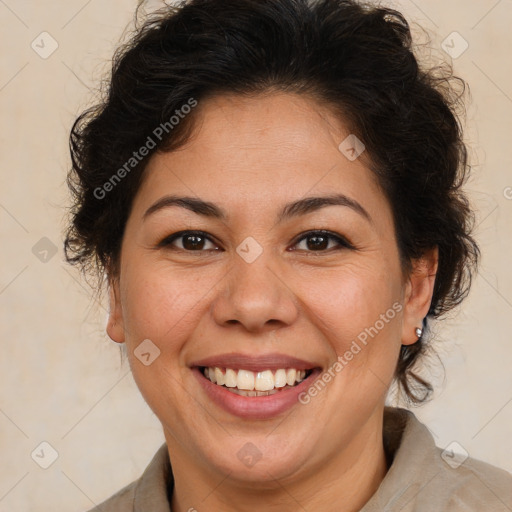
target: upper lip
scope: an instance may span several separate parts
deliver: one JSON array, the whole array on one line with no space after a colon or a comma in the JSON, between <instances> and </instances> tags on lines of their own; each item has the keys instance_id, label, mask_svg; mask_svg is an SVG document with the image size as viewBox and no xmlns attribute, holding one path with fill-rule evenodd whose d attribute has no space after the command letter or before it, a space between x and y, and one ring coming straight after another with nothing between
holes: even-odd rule
<instances>
[{"instance_id":1,"label":"upper lip","mask_svg":"<svg viewBox=\"0 0 512 512\"><path fill-rule=\"evenodd\" d=\"M213 367L237 369L243 369L255 372L259 372L267 370L272 370L292 368L299 370L309 370L321 366L316 363L278 353L271 353L257 356L238 353L228 353L209 357L192 362L190 367Z\"/></svg>"}]
</instances>

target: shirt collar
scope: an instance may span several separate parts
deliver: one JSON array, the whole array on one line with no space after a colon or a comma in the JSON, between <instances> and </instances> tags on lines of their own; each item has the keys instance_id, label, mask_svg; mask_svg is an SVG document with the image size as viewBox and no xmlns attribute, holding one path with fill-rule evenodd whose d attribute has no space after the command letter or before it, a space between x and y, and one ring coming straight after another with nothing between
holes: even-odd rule
<instances>
[{"instance_id":1,"label":"shirt collar","mask_svg":"<svg viewBox=\"0 0 512 512\"><path fill-rule=\"evenodd\" d=\"M170 503L172 490L174 483L167 445L164 443L158 450L142 475L135 489L134 498L134 512L147 512L149 509L152 512L171 512Z\"/></svg>"},{"instance_id":2,"label":"shirt collar","mask_svg":"<svg viewBox=\"0 0 512 512\"><path fill-rule=\"evenodd\" d=\"M387 452L392 458L392 464L377 490L360 512L379 512L391 510L402 510L409 502L413 501L422 488L427 485L442 469L433 436L425 425L421 423L411 411L400 408L384 407L384 423L383 434L384 446Z\"/></svg>"},{"instance_id":3,"label":"shirt collar","mask_svg":"<svg viewBox=\"0 0 512 512\"><path fill-rule=\"evenodd\" d=\"M425 425L419 422L412 412L401 408L385 407L383 422L383 440L388 459L392 461L391 466L376 492L370 499L360 512L375 512L385 510L398 510L405 506L440 470L433 437ZM148 510L155 512L171 512L170 504L174 483L167 445L163 443L158 450L142 475L135 489L134 500L134 512L144 512Z\"/></svg>"}]
</instances>

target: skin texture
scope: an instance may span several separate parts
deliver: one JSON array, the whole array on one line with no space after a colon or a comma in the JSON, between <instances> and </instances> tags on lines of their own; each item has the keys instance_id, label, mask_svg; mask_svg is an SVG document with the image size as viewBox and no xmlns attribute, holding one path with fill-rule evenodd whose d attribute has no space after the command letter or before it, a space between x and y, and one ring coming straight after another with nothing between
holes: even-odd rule
<instances>
[{"instance_id":1,"label":"skin texture","mask_svg":"<svg viewBox=\"0 0 512 512\"><path fill-rule=\"evenodd\" d=\"M391 382L401 346L417 341L414 331L428 311L438 264L435 248L413 264L415 270L407 277L401 270L390 205L361 157L351 162L337 148L350 132L340 121L312 99L285 93L271 93L252 97L216 96L198 104L195 134L181 150L153 155L130 214L122 244L119 275L112 276L108 333L114 341L126 344L133 375L143 396L162 423L176 480L171 510L275 511L294 510L357 511L370 499L387 471L382 439L382 417L386 393ZM364 329L374 325L397 301L403 307L308 405L297 404L274 419L249 421L230 414L209 400L189 368L193 360L232 352L259 355L274 351L312 361L327 370ZM285 204L309 196L319 196L342 193L359 203L369 214L371 221L348 206L329 206L277 223L277 216ZM163 208L143 218L147 209L165 195L191 196L215 203L226 211L226 220L208 218L177 206ZM182 237L165 247L158 247L159 242L175 232L188 229L203 230L212 238L198 249L185 251ZM318 229L329 230L348 239L354 248L340 247L334 239L319 250L301 234ZM132 353L144 339L150 339L162 352L150 366L144 366ZM264 251L253 263L247 263L236 251L238 244L251 235ZM236 453L248 442L252 442L263 456L252 468L241 463Z\"/></svg>"}]
</instances>

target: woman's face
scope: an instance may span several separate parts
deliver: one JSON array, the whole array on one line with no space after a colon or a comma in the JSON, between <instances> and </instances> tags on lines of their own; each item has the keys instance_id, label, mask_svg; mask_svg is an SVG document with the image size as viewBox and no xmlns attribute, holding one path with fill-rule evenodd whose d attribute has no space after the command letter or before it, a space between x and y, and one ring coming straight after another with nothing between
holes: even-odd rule
<instances>
[{"instance_id":1,"label":"woman's face","mask_svg":"<svg viewBox=\"0 0 512 512\"><path fill-rule=\"evenodd\" d=\"M152 156L130 214L121 248L120 272L111 294L111 314L107 331L113 340L126 343L132 372L143 396L162 423L172 459L208 471L231 473L233 478L255 481L305 476L335 459L362 452L379 438L385 396L392 379L401 344L416 342L414 330L428 310L433 279L402 277L390 206L369 170L350 148L350 139L340 146L351 133L330 113L309 99L295 95L278 93L244 98L226 95L204 101L196 107L197 122L193 138L181 150ZM205 366L236 388L280 388L268 396L242 396L207 379L202 373ZM307 371L305 381L282 389L285 378L293 382L293 370ZM171 196L193 199L193 203L171 201ZM321 198L338 197L329 204Z\"/></svg>"}]
</instances>

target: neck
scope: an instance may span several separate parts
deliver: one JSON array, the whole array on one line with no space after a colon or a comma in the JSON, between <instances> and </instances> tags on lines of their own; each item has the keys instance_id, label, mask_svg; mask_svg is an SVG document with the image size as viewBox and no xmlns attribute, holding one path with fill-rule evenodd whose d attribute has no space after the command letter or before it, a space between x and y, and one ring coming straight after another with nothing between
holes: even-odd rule
<instances>
[{"instance_id":1,"label":"neck","mask_svg":"<svg viewBox=\"0 0 512 512\"><path fill-rule=\"evenodd\" d=\"M317 466L285 479L266 481L263 488L254 484L238 481L235 473L223 475L213 470L209 473L191 461L189 454L183 452L182 447L175 439L166 432L166 439L170 454L174 479L174 487L171 506L172 512L189 512L203 509L230 512L254 512L262 510L273 512L296 509L317 510L335 510L339 512L357 512L362 508L377 490L388 469L382 438L382 410L378 410L358 432L357 436L351 440L350 444Z\"/></svg>"}]
</instances>

